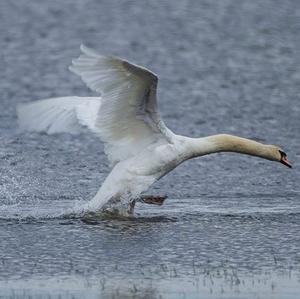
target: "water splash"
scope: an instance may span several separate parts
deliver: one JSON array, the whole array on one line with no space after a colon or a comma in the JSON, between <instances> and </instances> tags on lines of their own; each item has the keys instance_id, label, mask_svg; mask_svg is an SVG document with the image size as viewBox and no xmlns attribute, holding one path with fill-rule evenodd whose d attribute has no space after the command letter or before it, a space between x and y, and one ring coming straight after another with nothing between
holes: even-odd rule
<instances>
[{"instance_id":1,"label":"water splash","mask_svg":"<svg viewBox=\"0 0 300 299\"><path fill-rule=\"evenodd\" d=\"M45 199L39 198L30 198L24 197L21 199L0 200L0 220L14 220L21 221L30 219L35 220L68 219L81 219L89 224L106 219L130 220L145 219L156 221L159 219L163 220L189 219L193 217L246 217L261 218L275 216L295 215L294 216L300 215L300 205L290 205L282 199L275 207L272 203L264 202L259 205L257 204L253 205L249 199L239 199L239 203L235 206L227 206L226 200L222 199L222 203L217 199L207 198L209 199L169 198L163 206L157 207L141 203L137 203L135 214L134 216L122 213L123 209L108 209L104 211L92 211L86 209L87 204L87 200L77 200L65 197L59 198L49 198ZM227 200L232 203L232 198Z\"/></svg>"}]
</instances>

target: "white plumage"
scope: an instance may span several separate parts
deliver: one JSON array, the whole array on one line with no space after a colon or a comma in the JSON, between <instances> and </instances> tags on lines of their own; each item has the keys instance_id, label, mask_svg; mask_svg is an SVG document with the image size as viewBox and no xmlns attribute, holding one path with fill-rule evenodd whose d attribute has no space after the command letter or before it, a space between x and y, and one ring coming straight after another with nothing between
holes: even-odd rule
<instances>
[{"instance_id":1,"label":"white plumage","mask_svg":"<svg viewBox=\"0 0 300 299\"><path fill-rule=\"evenodd\" d=\"M66 97L43 100L19 105L17 109L20 127L26 130L45 132L49 134L64 132L79 133L81 125L85 126L95 133L105 144L105 151L111 163L113 170L96 196L89 205L93 209L100 209L108 200L114 198L116 202L122 197L131 198L149 187L156 179L153 175L137 180L138 173L123 174L125 170L129 170L126 162L142 153L145 149L168 144L172 137L172 132L168 130L160 118L156 100L157 76L148 70L118 58L103 56L82 45L80 58L73 60L70 70L79 76L92 89L100 93L102 97ZM132 187L128 180L128 176L132 176ZM144 168L145 164L139 167Z\"/></svg>"},{"instance_id":2,"label":"white plumage","mask_svg":"<svg viewBox=\"0 0 300 299\"><path fill-rule=\"evenodd\" d=\"M81 46L82 53L79 58L73 60L70 70L81 77L84 82L92 89L101 94L101 108L98 113L95 131L106 145L106 152L110 160L113 165L138 153L141 149L154 142L166 138L161 134L165 126L160 121L157 109L156 97L157 77L152 73L144 68L139 67L128 62L117 58L103 56L84 46Z\"/></svg>"},{"instance_id":3,"label":"white plumage","mask_svg":"<svg viewBox=\"0 0 300 299\"><path fill-rule=\"evenodd\" d=\"M184 161L194 157L222 151L233 151L281 162L291 167L284 152L279 148L271 145L265 145L246 139L223 134L201 138L192 138L176 135L167 128L159 116L156 93L157 83L157 76L145 68L133 64L119 58L103 56L82 45L81 50L81 55L73 61L70 70L79 76L92 89L100 93L102 97L66 97L43 100L19 105L17 109L20 126L25 130L46 132L50 134L63 132L76 133L80 131L81 126L85 126L95 133L105 144L105 151L111 163L112 170L93 199L85 206L85 210L97 210L106 208L116 204L120 207L124 206L127 212L129 202L135 199L152 184Z\"/></svg>"},{"instance_id":4,"label":"white plumage","mask_svg":"<svg viewBox=\"0 0 300 299\"><path fill-rule=\"evenodd\" d=\"M44 100L18 105L17 110L18 118L20 127L26 130L30 131L45 132L50 134L66 132L75 134L80 132L81 126L88 127L90 130L95 131L98 112L101 104L101 98L91 97L83 97L69 96L71 97L52 98Z\"/></svg>"}]
</instances>

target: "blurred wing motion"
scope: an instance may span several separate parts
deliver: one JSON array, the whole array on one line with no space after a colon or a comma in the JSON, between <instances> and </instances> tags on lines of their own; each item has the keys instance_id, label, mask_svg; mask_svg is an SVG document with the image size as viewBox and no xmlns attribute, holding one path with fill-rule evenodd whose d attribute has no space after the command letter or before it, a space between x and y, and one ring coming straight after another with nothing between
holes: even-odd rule
<instances>
[{"instance_id":1,"label":"blurred wing motion","mask_svg":"<svg viewBox=\"0 0 300 299\"><path fill-rule=\"evenodd\" d=\"M45 131L49 133L67 132L74 133L78 132L80 125L86 126L98 135L105 144L106 153L113 164L133 156L152 143L169 141L172 134L166 127L159 116L156 98L157 79L156 75L144 68L137 66L119 58L103 56L82 45L81 50L81 55L73 61L70 70L82 78L89 88L101 93L101 98L91 98L69 97L44 100L22 105L18 109L20 124L23 128L38 131Z\"/></svg>"},{"instance_id":2,"label":"blurred wing motion","mask_svg":"<svg viewBox=\"0 0 300 299\"><path fill-rule=\"evenodd\" d=\"M45 132L49 134L60 133L64 132L76 134L81 131L81 126L87 127L94 132L97 117L101 102L101 98L91 97L83 97L69 96L71 97L52 98L18 105L17 110L19 124L22 129L30 131Z\"/></svg>"}]
</instances>

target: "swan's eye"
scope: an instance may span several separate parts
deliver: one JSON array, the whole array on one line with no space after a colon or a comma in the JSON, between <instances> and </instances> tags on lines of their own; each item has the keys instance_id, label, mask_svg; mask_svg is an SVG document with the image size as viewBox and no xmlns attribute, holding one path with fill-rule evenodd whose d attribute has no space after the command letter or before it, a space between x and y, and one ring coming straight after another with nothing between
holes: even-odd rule
<instances>
[{"instance_id":1,"label":"swan's eye","mask_svg":"<svg viewBox=\"0 0 300 299\"><path fill-rule=\"evenodd\" d=\"M279 150L280 154L281 154L281 158L286 157L288 155L283 151Z\"/></svg>"}]
</instances>

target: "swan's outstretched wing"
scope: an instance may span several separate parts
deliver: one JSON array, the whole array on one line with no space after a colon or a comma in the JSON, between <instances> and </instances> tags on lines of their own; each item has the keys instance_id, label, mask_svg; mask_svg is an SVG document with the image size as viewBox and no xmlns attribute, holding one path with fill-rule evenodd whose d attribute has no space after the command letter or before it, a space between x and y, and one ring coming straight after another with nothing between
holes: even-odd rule
<instances>
[{"instance_id":1,"label":"swan's outstretched wing","mask_svg":"<svg viewBox=\"0 0 300 299\"><path fill-rule=\"evenodd\" d=\"M130 157L140 152L142 149L155 142L166 142L170 140L172 134L166 127L159 116L156 98L157 76L145 68L137 66L119 58L103 56L88 48L82 45L81 48L81 54L78 58L74 60L70 70L79 75L86 84L92 89L101 93L101 106L98 112L94 130L106 145L106 152L110 161L114 164Z\"/></svg>"},{"instance_id":2,"label":"swan's outstretched wing","mask_svg":"<svg viewBox=\"0 0 300 299\"><path fill-rule=\"evenodd\" d=\"M62 133L63 132L76 134L81 132L81 126L86 127L95 132L95 126L101 104L101 97L81 97L71 96L69 97L52 98L17 105L17 110L19 126L23 129L29 131L45 132L48 134Z\"/></svg>"}]
</instances>

